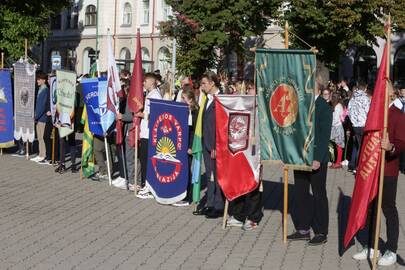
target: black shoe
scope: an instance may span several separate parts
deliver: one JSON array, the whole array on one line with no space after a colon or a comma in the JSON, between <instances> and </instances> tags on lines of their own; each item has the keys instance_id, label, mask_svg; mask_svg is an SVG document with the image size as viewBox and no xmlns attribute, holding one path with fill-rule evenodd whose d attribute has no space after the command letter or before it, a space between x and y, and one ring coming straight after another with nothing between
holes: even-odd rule
<instances>
[{"instance_id":1,"label":"black shoe","mask_svg":"<svg viewBox=\"0 0 405 270\"><path fill-rule=\"evenodd\" d=\"M208 212L212 210L214 208L210 207L204 207L199 209L198 209L195 211L193 211L193 215L206 215L207 213Z\"/></svg>"},{"instance_id":2,"label":"black shoe","mask_svg":"<svg viewBox=\"0 0 405 270\"><path fill-rule=\"evenodd\" d=\"M55 168L55 172L62 174L66 172L66 169L64 164L60 164L57 168L56 170Z\"/></svg>"},{"instance_id":3,"label":"black shoe","mask_svg":"<svg viewBox=\"0 0 405 270\"><path fill-rule=\"evenodd\" d=\"M100 182L100 178L95 174L94 174L88 178L93 181L97 181Z\"/></svg>"},{"instance_id":4,"label":"black shoe","mask_svg":"<svg viewBox=\"0 0 405 270\"><path fill-rule=\"evenodd\" d=\"M77 173L79 171L76 167L72 167L71 170L72 173Z\"/></svg>"},{"instance_id":5,"label":"black shoe","mask_svg":"<svg viewBox=\"0 0 405 270\"><path fill-rule=\"evenodd\" d=\"M223 217L223 209L222 211L220 210L212 209L212 210L207 212L205 216L208 219L215 219L221 217Z\"/></svg>"},{"instance_id":6,"label":"black shoe","mask_svg":"<svg viewBox=\"0 0 405 270\"><path fill-rule=\"evenodd\" d=\"M293 241L302 240L306 241L310 240L310 234L309 232L304 234L303 234L298 231L295 232L287 236L287 240Z\"/></svg>"},{"instance_id":7,"label":"black shoe","mask_svg":"<svg viewBox=\"0 0 405 270\"><path fill-rule=\"evenodd\" d=\"M327 242L327 236L323 234L316 234L308 243L308 245L314 246L323 244Z\"/></svg>"}]
</instances>

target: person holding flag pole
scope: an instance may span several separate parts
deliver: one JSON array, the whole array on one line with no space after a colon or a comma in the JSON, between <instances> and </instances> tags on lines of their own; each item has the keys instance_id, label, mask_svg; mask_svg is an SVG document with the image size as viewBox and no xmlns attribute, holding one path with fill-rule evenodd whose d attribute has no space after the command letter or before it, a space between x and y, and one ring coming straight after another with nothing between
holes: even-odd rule
<instances>
[{"instance_id":1,"label":"person holding flag pole","mask_svg":"<svg viewBox=\"0 0 405 270\"><path fill-rule=\"evenodd\" d=\"M343 244L347 247L355 234L363 246L362 250L351 257L356 260L372 259L372 270L376 269L377 265L386 266L395 264L397 257L396 252L398 247L399 225L398 213L395 202L399 169L399 154L404 151L405 132L401 125L405 120L404 110L393 106L388 110L388 89L390 85L389 77L390 73L391 21L390 15L386 26L387 40L378 73L373 96L365 128L365 135L360 155L359 163L349 216ZM380 255L379 248L381 208L386 218L386 224L387 240L385 253L377 261L377 257ZM369 235L369 228L373 220L373 216L368 205L376 205L376 216L373 224L374 238L366 239ZM369 248L368 241L370 240L373 248Z\"/></svg>"},{"instance_id":2,"label":"person holding flag pole","mask_svg":"<svg viewBox=\"0 0 405 270\"><path fill-rule=\"evenodd\" d=\"M144 107L143 82L142 59L141 52L140 31L138 27L137 33L137 37L135 61L130 85L129 93L127 99L127 104L129 109L133 114L133 123L128 135L129 135L129 146L135 148L134 155L134 184L133 189L129 185L130 190L132 189L136 195L138 191L137 182L136 178L138 169L138 164L136 160L138 159L138 148L139 134L142 111ZM127 156L127 165L132 163L128 161L132 158ZM141 185L143 183L138 183Z\"/></svg>"}]
</instances>

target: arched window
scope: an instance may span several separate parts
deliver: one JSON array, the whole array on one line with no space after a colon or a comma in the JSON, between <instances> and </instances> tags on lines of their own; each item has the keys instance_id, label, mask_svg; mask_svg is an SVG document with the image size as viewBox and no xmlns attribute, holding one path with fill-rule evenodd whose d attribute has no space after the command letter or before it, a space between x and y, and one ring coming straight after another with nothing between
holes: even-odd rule
<instances>
[{"instance_id":1,"label":"arched window","mask_svg":"<svg viewBox=\"0 0 405 270\"><path fill-rule=\"evenodd\" d=\"M82 64L83 62L82 71L83 74L87 74L90 72L90 68L92 64L96 61L95 56L95 50L91 48L87 47L83 52L83 57Z\"/></svg>"},{"instance_id":2,"label":"arched window","mask_svg":"<svg viewBox=\"0 0 405 270\"><path fill-rule=\"evenodd\" d=\"M146 73L151 71L151 63L149 51L147 48L143 47L141 50L142 54L142 67Z\"/></svg>"},{"instance_id":3,"label":"arched window","mask_svg":"<svg viewBox=\"0 0 405 270\"><path fill-rule=\"evenodd\" d=\"M149 24L149 11L150 1L148 0L144 0L142 1L143 11L143 17L142 24L146 24L145 25Z\"/></svg>"},{"instance_id":4,"label":"arched window","mask_svg":"<svg viewBox=\"0 0 405 270\"><path fill-rule=\"evenodd\" d=\"M123 64L123 69L125 69L131 71L131 67L130 62L131 58L131 54L129 49L124 47L124 48L121 49L120 54L120 62L124 63Z\"/></svg>"},{"instance_id":5,"label":"arched window","mask_svg":"<svg viewBox=\"0 0 405 270\"><path fill-rule=\"evenodd\" d=\"M395 54L394 61L393 72L394 82L405 82L405 45L402 45L397 51Z\"/></svg>"},{"instance_id":6,"label":"arched window","mask_svg":"<svg viewBox=\"0 0 405 270\"><path fill-rule=\"evenodd\" d=\"M356 81L362 81L366 82L369 86L373 85L375 81L377 69L377 57L375 51L370 47L360 47L357 51L355 58L354 65L354 77Z\"/></svg>"},{"instance_id":7,"label":"arched window","mask_svg":"<svg viewBox=\"0 0 405 270\"><path fill-rule=\"evenodd\" d=\"M128 25L128 26L132 24L132 12L130 3L125 3L123 11L123 25Z\"/></svg>"},{"instance_id":8,"label":"arched window","mask_svg":"<svg viewBox=\"0 0 405 270\"><path fill-rule=\"evenodd\" d=\"M159 69L161 74L166 74L168 70L170 67L170 54L168 48L164 47L161 47L158 52L158 69Z\"/></svg>"},{"instance_id":9,"label":"arched window","mask_svg":"<svg viewBox=\"0 0 405 270\"><path fill-rule=\"evenodd\" d=\"M93 5L89 5L86 7L85 16L85 26L95 26L97 22L97 14L96 7Z\"/></svg>"}]
</instances>

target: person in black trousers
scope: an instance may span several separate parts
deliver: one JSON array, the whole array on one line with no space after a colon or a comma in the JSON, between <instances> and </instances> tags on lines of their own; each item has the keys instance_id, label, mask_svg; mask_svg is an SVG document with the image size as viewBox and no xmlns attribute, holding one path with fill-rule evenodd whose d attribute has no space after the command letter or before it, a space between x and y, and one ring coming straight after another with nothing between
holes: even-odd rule
<instances>
[{"instance_id":1,"label":"person in black trousers","mask_svg":"<svg viewBox=\"0 0 405 270\"><path fill-rule=\"evenodd\" d=\"M214 96L221 93L219 88L220 86L219 80L214 72L208 71L202 76L201 83L201 89L208 95L203 114L202 127L203 158L206 171L207 183L207 191L206 195L207 197L206 206L193 212L194 215L204 215L208 218L217 218L223 216L224 204L224 197L217 180L216 167L216 159L215 116L215 107Z\"/></svg>"},{"instance_id":2,"label":"person in black trousers","mask_svg":"<svg viewBox=\"0 0 405 270\"><path fill-rule=\"evenodd\" d=\"M315 103L315 119L314 158L312 166L312 171L294 171L294 179L295 189L294 193L295 201L294 209L295 219L295 225L296 231L287 237L288 240L309 240L309 245L319 245L327 242L329 220L328 201L326 189L326 185L328 162L329 157L328 152L328 147L331 130L332 120L332 109L323 98L317 96ZM315 236L310 240L310 228L313 229ZM312 199L309 192L311 187L312 191Z\"/></svg>"}]
</instances>

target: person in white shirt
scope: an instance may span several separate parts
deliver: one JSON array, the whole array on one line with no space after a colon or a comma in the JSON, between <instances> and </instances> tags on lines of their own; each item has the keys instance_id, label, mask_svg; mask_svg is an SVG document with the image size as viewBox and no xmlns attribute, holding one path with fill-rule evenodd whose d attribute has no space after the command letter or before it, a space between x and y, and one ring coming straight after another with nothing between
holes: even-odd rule
<instances>
[{"instance_id":1,"label":"person in white shirt","mask_svg":"<svg viewBox=\"0 0 405 270\"><path fill-rule=\"evenodd\" d=\"M157 82L156 75L152 73L146 73L144 76L144 88L147 94L145 99L144 110L143 112L140 112L134 115L142 118L140 125L140 135L139 156L141 167L141 186L143 187L139 192L137 196L140 198L153 198L150 192L145 186L146 182L147 164L148 143L149 135L149 128L148 128L150 112L150 99L162 99L161 93L157 88Z\"/></svg>"},{"instance_id":2,"label":"person in white shirt","mask_svg":"<svg viewBox=\"0 0 405 270\"><path fill-rule=\"evenodd\" d=\"M342 163L341 165L343 154L343 150L345 146L345 136L343 127L342 123L344 119L344 110L343 106L341 102L341 98L339 93L336 92L332 94L331 103L333 110L333 114L331 134L331 140L336 144L337 150L337 156L335 160L335 163L330 166L331 169L335 169L342 168Z\"/></svg>"}]
</instances>

